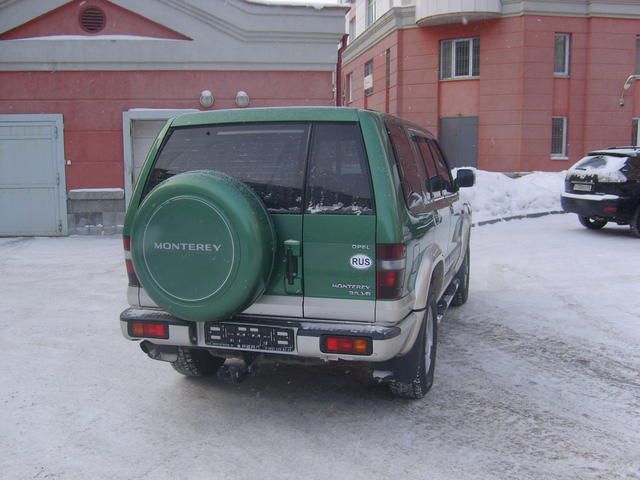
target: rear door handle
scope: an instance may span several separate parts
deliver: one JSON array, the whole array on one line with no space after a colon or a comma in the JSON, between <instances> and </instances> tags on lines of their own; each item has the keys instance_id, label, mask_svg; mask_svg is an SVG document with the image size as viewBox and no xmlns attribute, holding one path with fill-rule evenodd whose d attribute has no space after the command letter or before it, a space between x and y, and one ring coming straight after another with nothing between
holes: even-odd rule
<instances>
[{"instance_id":1,"label":"rear door handle","mask_svg":"<svg viewBox=\"0 0 640 480\"><path fill-rule=\"evenodd\" d=\"M286 265L285 291L290 294L302 294L302 266L300 242L299 241L290 239L284 242Z\"/></svg>"}]
</instances>

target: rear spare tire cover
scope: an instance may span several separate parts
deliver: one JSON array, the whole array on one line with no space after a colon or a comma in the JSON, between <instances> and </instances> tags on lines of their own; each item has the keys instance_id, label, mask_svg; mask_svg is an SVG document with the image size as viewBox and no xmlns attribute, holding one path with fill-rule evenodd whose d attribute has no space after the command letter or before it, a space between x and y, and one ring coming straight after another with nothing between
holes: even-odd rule
<instances>
[{"instance_id":1,"label":"rear spare tire cover","mask_svg":"<svg viewBox=\"0 0 640 480\"><path fill-rule=\"evenodd\" d=\"M276 244L274 227L263 203L249 187L235 178L217 171L193 171L176 175L160 184L147 195L137 213L132 226L132 259L138 278L150 297L161 307L175 316L192 321L216 320L226 318L248 307L264 292L272 271Z\"/></svg>"}]
</instances>

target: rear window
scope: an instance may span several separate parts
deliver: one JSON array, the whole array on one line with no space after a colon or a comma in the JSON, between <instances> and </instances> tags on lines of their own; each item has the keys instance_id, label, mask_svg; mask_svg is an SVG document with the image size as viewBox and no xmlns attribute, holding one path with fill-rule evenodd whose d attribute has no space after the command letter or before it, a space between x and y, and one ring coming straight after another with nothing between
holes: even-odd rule
<instances>
[{"instance_id":1,"label":"rear window","mask_svg":"<svg viewBox=\"0 0 640 480\"><path fill-rule=\"evenodd\" d=\"M605 153L594 153L585 157L573 166L569 171L569 175L576 177L584 177L588 175L597 175L598 181L602 182L621 183L628 181L626 177L620 170L624 168L628 159L627 156L610 155Z\"/></svg>"},{"instance_id":2,"label":"rear window","mask_svg":"<svg viewBox=\"0 0 640 480\"><path fill-rule=\"evenodd\" d=\"M302 213L302 194L310 128L310 124L269 124L219 125L173 129L158 157L145 187L144 195L164 180L180 173L196 170L217 170L235 177L247 184L260 196L269 211L273 213Z\"/></svg>"},{"instance_id":3,"label":"rear window","mask_svg":"<svg viewBox=\"0 0 640 480\"><path fill-rule=\"evenodd\" d=\"M343 123L337 124L321 123L315 125L312 137L307 184L305 214L346 214L365 215L374 213L373 199L367 158L359 125L355 123Z\"/></svg>"}]
</instances>

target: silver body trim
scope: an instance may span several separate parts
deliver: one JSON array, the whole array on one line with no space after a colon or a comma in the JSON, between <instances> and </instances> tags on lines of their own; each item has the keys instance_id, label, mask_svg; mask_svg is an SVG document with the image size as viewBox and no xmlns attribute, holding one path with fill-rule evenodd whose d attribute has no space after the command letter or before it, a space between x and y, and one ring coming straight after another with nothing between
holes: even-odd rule
<instances>
[{"instance_id":1,"label":"silver body trim","mask_svg":"<svg viewBox=\"0 0 640 480\"><path fill-rule=\"evenodd\" d=\"M368 322L373 323L375 320L375 308L376 302L372 300L339 299L329 298L304 297L304 318L309 319L346 320L360 322Z\"/></svg>"},{"instance_id":2,"label":"silver body trim","mask_svg":"<svg viewBox=\"0 0 640 480\"><path fill-rule=\"evenodd\" d=\"M275 316L298 317L302 317L303 296L288 296L264 295L258 299L255 303L241 313L243 315L258 315Z\"/></svg>"},{"instance_id":3,"label":"silver body trim","mask_svg":"<svg viewBox=\"0 0 640 480\"><path fill-rule=\"evenodd\" d=\"M334 323L329 319L325 322L300 322L299 326L286 324L288 328L293 328L295 337L295 349L291 352L277 352L277 354L295 357L313 358L328 361L342 360L346 361L369 362L379 362L389 360L410 350L418 335L423 316L422 312L412 312L393 328L400 328L400 333L392 338L372 340L373 347L371 355L364 356L360 355L334 354L323 353L320 349L320 336L298 335L298 329L304 324L305 328L313 327L330 333ZM260 352L260 350L251 350L247 349L211 347L204 343L204 322L197 322L198 340L197 345L191 342L188 325L169 325L169 339L133 338L128 335L127 322L121 319L121 330L124 337L130 340L147 340L154 344L163 345L209 348L213 350L242 351ZM361 333L366 334L368 328L380 330L385 328L346 322L340 325L351 330L355 334ZM271 323L247 320L246 324L275 326Z\"/></svg>"}]
</instances>

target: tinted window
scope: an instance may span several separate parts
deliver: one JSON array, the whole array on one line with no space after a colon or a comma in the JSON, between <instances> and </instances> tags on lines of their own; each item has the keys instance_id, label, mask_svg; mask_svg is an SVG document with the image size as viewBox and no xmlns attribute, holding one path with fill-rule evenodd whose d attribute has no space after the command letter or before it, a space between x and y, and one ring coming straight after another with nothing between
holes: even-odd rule
<instances>
[{"instance_id":1,"label":"tinted window","mask_svg":"<svg viewBox=\"0 0 640 480\"><path fill-rule=\"evenodd\" d=\"M394 152L401 179L401 183L407 206L413 211L420 211L429 198L428 192L425 186L427 175L424 163L416 150L412 147L405 131L401 126L392 123L388 123L387 127Z\"/></svg>"},{"instance_id":2,"label":"tinted window","mask_svg":"<svg viewBox=\"0 0 640 480\"><path fill-rule=\"evenodd\" d=\"M442 190L453 191L451 172L446 161L442 152L438 144L434 140L428 139L427 141L429 145L432 152L434 161L437 171L437 175L441 177L443 181L443 186Z\"/></svg>"},{"instance_id":3,"label":"tinted window","mask_svg":"<svg viewBox=\"0 0 640 480\"><path fill-rule=\"evenodd\" d=\"M308 124L256 124L254 125L229 125L182 128L173 130L158 157L145 188L145 194L162 181L182 172L197 170L217 170L233 176L247 184L261 197L269 211L273 213L302 213L302 193L309 128Z\"/></svg>"},{"instance_id":4,"label":"tinted window","mask_svg":"<svg viewBox=\"0 0 640 480\"><path fill-rule=\"evenodd\" d=\"M433 179L437 176L437 172L434 158L426 138L417 136L413 136L426 168L428 181L426 182L426 189L431 197L436 197L441 196L441 189L438 185L434 185Z\"/></svg>"},{"instance_id":5,"label":"tinted window","mask_svg":"<svg viewBox=\"0 0 640 480\"><path fill-rule=\"evenodd\" d=\"M340 124L318 124L314 126L307 184L306 200L307 204L306 213L317 214L370 214L374 212L367 158L358 124Z\"/></svg>"}]
</instances>

